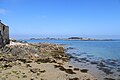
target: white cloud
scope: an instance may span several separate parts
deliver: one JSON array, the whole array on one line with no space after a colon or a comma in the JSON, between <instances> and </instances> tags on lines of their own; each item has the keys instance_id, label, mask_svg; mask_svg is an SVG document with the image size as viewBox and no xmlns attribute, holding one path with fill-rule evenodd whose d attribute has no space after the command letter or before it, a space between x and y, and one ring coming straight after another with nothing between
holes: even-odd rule
<instances>
[{"instance_id":1,"label":"white cloud","mask_svg":"<svg viewBox=\"0 0 120 80\"><path fill-rule=\"evenodd\" d=\"M0 14L5 14L6 12L6 10L1 8L0 9Z\"/></svg>"}]
</instances>

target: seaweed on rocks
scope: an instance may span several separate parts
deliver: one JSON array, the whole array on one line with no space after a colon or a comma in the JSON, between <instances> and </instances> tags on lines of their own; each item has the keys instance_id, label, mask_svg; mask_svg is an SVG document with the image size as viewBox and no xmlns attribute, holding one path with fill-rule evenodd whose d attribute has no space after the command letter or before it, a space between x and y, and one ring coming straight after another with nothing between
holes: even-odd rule
<instances>
[{"instance_id":1,"label":"seaweed on rocks","mask_svg":"<svg viewBox=\"0 0 120 80\"><path fill-rule=\"evenodd\" d=\"M97 66L98 62L94 61L91 61L90 63L92 64L96 64Z\"/></svg>"},{"instance_id":2,"label":"seaweed on rocks","mask_svg":"<svg viewBox=\"0 0 120 80\"><path fill-rule=\"evenodd\" d=\"M65 69L65 72L69 74L76 74L75 71L74 73L72 69Z\"/></svg>"},{"instance_id":3,"label":"seaweed on rocks","mask_svg":"<svg viewBox=\"0 0 120 80\"><path fill-rule=\"evenodd\" d=\"M113 72L111 71L112 70L106 67L98 67L99 70L101 70L108 75L111 74L113 74Z\"/></svg>"},{"instance_id":4,"label":"seaweed on rocks","mask_svg":"<svg viewBox=\"0 0 120 80\"><path fill-rule=\"evenodd\" d=\"M114 80L116 79L110 78L104 78L104 80Z\"/></svg>"},{"instance_id":5,"label":"seaweed on rocks","mask_svg":"<svg viewBox=\"0 0 120 80\"><path fill-rule=\"evenodd\" d=\"M78 80L80 79L76 77L75 78L71 78L68 80Z\"/></svg>"},{"instance_id":6,"label":"seaweed on rocks","mask_svg":"<svg viewBox=\"0 0 120 80\"><path fill-rule=\"evenodd\" d=\"M58 68L62 71L64 71L69 74L76 74L75 71L74 73L72 69L67 69L64 67L60 65L54 65L55 68Z\"/></svg>"},{"instance_id":7,"label":"seaweed on rocks","mask_svg":"<svg viewBox=\"0 0 120 80\"><path fill-rule=\"evenodd\" d=\"M79 71L81 69L78 68L74 68L75 71Z\"/></svg>"},{"instance_id":8,"label":"seaweed on rocks","mask_svg":"<svg viewBox=\"0 0 120 80\"><path fill-rule=\"evenodd\" d=\"M84 69L80 70L82 73L87 73L88 71L88 69Z\"/></svg>"},{"instance_id":9,"label":"seaweed on rocks","mask_svg":"<svg viewBox=\"0 0 120 80\"><path fill-rule=\"evenodd\" d=\"M33 68L29 70L33 73L42 73L47 72L45 70L41 70L38 68Z\"/></svg>"}]
</instances>

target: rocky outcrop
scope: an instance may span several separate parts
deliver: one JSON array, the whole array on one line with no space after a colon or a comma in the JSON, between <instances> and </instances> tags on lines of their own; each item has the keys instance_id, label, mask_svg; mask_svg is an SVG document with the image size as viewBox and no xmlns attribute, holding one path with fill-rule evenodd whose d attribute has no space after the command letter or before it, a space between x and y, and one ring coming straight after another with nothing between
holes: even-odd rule
<instances>
[{"instance_id":1,"label":"rocky outcrop","mask_svg":"<svg viewBox=\"0 0 120 80\"><path fill-rule=\"evenodd\" d=\"M3 58L7 61L19 60L25 62L31 62L29 61L33 62L31 61L40 62L55 62L57 60L62 60L67 61L67 59L68 59L66 54L64 52L64 47L61 45L55 44L43 43L33 44L25 43L15 42L11 42L11 44L4 47L0 49L0 51L1 57L5 57Z\"/></svg>"}]
</instances>

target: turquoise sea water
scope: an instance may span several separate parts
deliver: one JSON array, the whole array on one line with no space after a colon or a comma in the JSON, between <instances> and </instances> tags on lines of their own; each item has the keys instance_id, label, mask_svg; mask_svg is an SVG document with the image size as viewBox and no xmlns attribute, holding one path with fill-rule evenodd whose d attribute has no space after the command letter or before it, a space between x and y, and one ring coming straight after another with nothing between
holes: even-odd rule
<instances>
[{"instance_id":1,"label":"turquoise sea water","mask_svg":"<svg viewBox=\"0 0 120 80\"><path fill-rule=\"evenodd\" d=\"M94 55L94 58L98 58L109 59L120 59L120 41L85 41L71 40L72 41L68 40L25 40L28 42L32 43L45 42L52 43L63 44L67 44L65 45L66 49L68 47L72 47L73 49L68 50L69 53L74 55L78 57L85 56L93 57Z\"/></svg>"}]
</instances>

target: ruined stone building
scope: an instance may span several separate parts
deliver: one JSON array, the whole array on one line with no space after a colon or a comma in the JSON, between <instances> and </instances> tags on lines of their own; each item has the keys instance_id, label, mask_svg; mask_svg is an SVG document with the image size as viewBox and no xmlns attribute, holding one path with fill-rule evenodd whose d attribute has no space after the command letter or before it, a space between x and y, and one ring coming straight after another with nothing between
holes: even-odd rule
<instances>
[{"instance_id":1,"label":"ruined stone building","mask_svg":"<svg viewBox=\"0 0 120 80\"><path fill-rule=\"evenodd\" d=\"M9 44L9 27L2 23L0 19L0 47L5 46L3 45Z\"/></svg>"}]
</instances>

